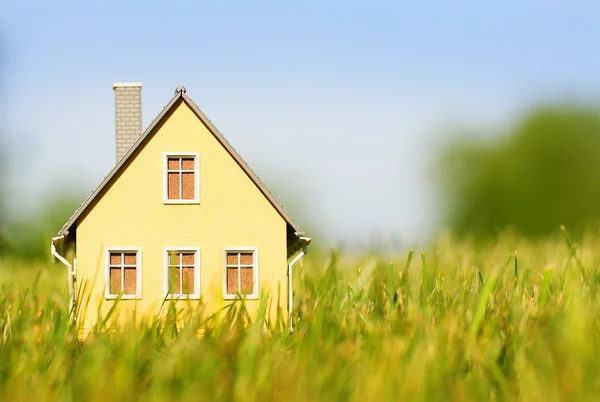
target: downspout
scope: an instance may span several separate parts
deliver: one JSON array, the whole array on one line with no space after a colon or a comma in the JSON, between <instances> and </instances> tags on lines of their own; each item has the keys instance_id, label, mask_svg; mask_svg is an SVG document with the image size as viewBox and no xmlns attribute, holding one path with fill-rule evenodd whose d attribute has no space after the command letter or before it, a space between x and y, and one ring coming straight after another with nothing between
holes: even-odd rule
<instances>
[{"instance_id":1,"label":"downspout","mask_svg":"<svg viewBox=\"0 0 600 402\"><path fill-rule=\"evenodd\" d=\"M300 238L305 241L302 251L298 254L294 258L288 265L288 317L289 327L290 331L293 331L293 319L292 321L293 313L293 269L294 265L302 259L302 257L306 255L307 251L307 247L310 242L310 238Z\"/></svg>"},{"instance_id":2,"label":"downspout","mask_svg":"<svg viewBox=\"0 0 600 402\"><path fill-rule=\"evenodd\" d=\"M67 267L67 275L69 298L69 313L72 317L74 313L73 309L74 305L74 285L73 281L75 273L74 274L73 265L69 263L66 259L57 252L56 245L57 241L64 241L64 235L55 237L51 239L51 254Z\"/></svg>"}]
</instances>

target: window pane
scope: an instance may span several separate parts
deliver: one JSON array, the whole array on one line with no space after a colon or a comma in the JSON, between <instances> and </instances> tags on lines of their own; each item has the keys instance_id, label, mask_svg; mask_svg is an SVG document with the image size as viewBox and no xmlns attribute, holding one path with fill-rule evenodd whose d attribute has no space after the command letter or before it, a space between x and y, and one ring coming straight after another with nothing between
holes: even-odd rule
<instances>
[{"instance_id":1,"label":"window pane","mask_svg":"<svg viewBox=\"0 0 600 402\"><path fill-rule=\"evenodd\" d=\"M182 199L188 200L190 199L194 199L194 181L195 183L194 177L195 173L191 172L189 173L182 173Z\"/></svg>"},{"instance_id":2,"label":"window pane","mask_svg":"<svg viewBox=\"0 0 600 402\"><path fill-rule=\"evenodd\" d=\"M125 253L124 256L124 261L125 265L136 265L136 253Z\"/></svg>"},{"instance_id":3,"label":"window pane","mask_svg":"<svg viewBox=\"0 0 600 402\"><path fill-rule=\"evenodd\" d=\"M228 253L227 256L227 265L234 265L238 264L238 254L236 253Z\"/></svg>"},{"instance_id":4,"label":"window pane","mask_svg":"<svg viewBox=\"0 0 600 402\"><path fill-rule=\"evenodd\" d=\"M253 263L253 254L251 253L243 253L240 258L241 260L241 264L244 265L252 265Z\"/></svg>"},{"instance_id":5,"label":"window pane","mask_svg":"<svg viewBox=\"0 0 600 402\"><path fill-rule=\"evenodd\" d=\"M179 199L179 174L177 173L168 173L168 199Z\"/></svg>"},{"instance_id":6,"label":"window pane","mask_svg":"<svg viewBox=\"0 0 600 402\"><path fill-rule=\"evenodd\" d=\"M178 267L170 267L169 272L169 293L174 294L179 294L181 293L179 276L180 272Z\"/></svg>"},{"instance_id":7,"label":"window pane","mask_svg":"<svg viewBox=\"0 0 600 402\"><path fill-rule=\"evenodd\" d=\"M182 264L185 265L194 265L194 254L183 254L182 259Z\"/></svg>"},{"instance_id":8,"label":"window pane","mask_svg":"<svg viewBox=\"0 0 600 402\"><path fill-rule=\"evenodd\" d=\"M110 265L116 265L121 264L121 253L112 253L111 251L110 256Z\"/></svg>"},{"instance_id":9,"label":"window pane","mask_svg":"<svg viewBox=\"0 0 600 402\"><path fill-rule=\"evenodd\" d=\"M111 267L110 270L110 294L119 294L121 291L121 268L117 268Z\"/></svg>"},{"instance_id":10,"label":"window pane","mask_svg":"<svg viewBox=\"0 0 600 402\"><path fill-rule=\"evenodd\" d=\"M180 254L178 253L173 252L169 252L169 265L172 266L179 264L179 258Z\"/></svg>"},{"instance_id":11,"label":"window pane","mask_svg":"<svg viewBox=\"0 0 600 402\"><path fill-rule=\"evenodd\" d=\"M187 159L182 159L182 169L185 170L194 170L195 168L194 158L185 158Z\"/></svg>"},{"instance_id":12,"label":"window pane","mask_svg":"<svg viewBox=\"0 0 600 402\"><path fill-rule=\"evenodd\" d=\"M179 158L169 158L168 161L168 169L171 170L179 170Z\"/></svg>"},{"instance_id":13,"label":"window pane","mask_svg":"<svg viewBox=\"0 0 600 402\"><path fill-rule=\"evenodd\" d=\"M231 294L229 295L235 294L238 290L238 273L237 268L227 268L227 294Z\"/></svg>"},{"instance_id":14,"label":"window pane","mask_svg":"<svg viewBox=\"0 0 600 402\"><path fill-rule=\"evenodd\" d=\"M124 268L124 294L136 294L136 268Z\"/></svg>"},{"instance_id":15,"label":"window pane","mask_svg":"<svg viewBox=\"0 0 600 402\"><path fill-rule=\"evenodd\" d=\"M184 294L193 294L194 292L194 269L193 267L190 267L186 268L182 268L182 284L183 288L181 293Z\"/></svg>"},{"instance_id":16,"label":"window pane","mask_svg":"<svg viewBox=\"0 0 600 402\"><path fill-rule=\"evenodd\" d=\"M241 293L244 294L252 294L253 292L254 283L253 276L253 268L241 268Z\"/></svg>"}]
</instances>

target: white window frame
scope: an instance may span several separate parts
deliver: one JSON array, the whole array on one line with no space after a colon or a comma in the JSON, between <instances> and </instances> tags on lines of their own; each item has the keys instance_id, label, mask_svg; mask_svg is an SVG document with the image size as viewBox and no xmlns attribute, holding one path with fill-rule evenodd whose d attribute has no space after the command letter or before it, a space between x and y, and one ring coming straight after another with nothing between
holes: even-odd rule
<instances>
[{"instance_id":1,"label":"white window frame","mask_svg":"<svg viewBox=\"0 0 600 402\"><path fill-rule=\"evenodd\" d=\"M142 298L142 250L138 247L105 247L105 299L112 300L117 299L120 295L110 293L110 253L136 253L136 295L128 294L122 294L121 299L124 300L133 300ZM122 288L124 285L124 278L122 277ZM123 276L124 271L122 268L122 274ZM125 264L123 260L121 264Z\"/></svg>"},{"instance_id":2,"label":"white window frame","mask_svg":"<svg viewBox=\"0 0 600 402\"><path fill-rule=\"evenodd\" d=\"M253 253L253 283L254 285L252 294L242 295L244 299L255 300L259 299L259 268L258 247L228 247L223 250L223 298L227 300L232 300L239 299L238 294L227 294L227 253ZM238 284L241 283L241 270L238 268Z\"/></svg>"},{"instance_id":3,"label":"white window frame","mask_svg":"<svg viewBox=\"0 0 600 402\"><path fill-rule=\"evenodd\" d=\"M200 204L200 157L198 152L163 152L163 204ZM168 199L168 158L189 158L194 157L194 199ZM180 198L182 195L181 187L183 179L180 179Z\"/></svg>"},{"instance_id":4,"label":"white window frame","mask_svg":"<svg viewBox=\"0 0 600 402\"><path fill-rule=\"evenodd\" d=\"M196 300L200 298L200 248L180 247L164 247L164 297L168 299L187 299ZM169 269L169 252L187 253L194 252L194 292L191 294L173 294L169 293L169 280L170 276ZM181 275L179 280L182 280ZM182 289L181 285L180 289Z\"/></svg>"}]
</instances>

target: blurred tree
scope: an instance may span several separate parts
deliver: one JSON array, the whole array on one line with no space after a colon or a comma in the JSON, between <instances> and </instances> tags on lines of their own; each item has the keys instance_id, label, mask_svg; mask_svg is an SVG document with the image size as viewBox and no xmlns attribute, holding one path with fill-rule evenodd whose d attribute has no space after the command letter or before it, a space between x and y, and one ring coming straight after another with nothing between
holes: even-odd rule
<instances>
[{"instance_id":1,"label":"blurred tree","mask_svg":"<svg viewBox=\"0 0 600 402\"><path fill-rule=\"evenodd\" d=\"M8 229L6 233L11 235L7 238L10 248L6 254L25 260L42 260L50 258L50 239L56 235L62 226L69 218L79 206L82 199L74 194L64 194L44 198L44 207L39 213L20 217L7 225Z\"/></svg>"},{"instance_id":2,"label":"blurred tree","mask_svg":"<svg viewBox=\"0 0 600 402\"><path fill-rule=\"evenodd\" d=\"M460 235L474 235L490 238L509 226L525 235L542 236L557 230L560 224L564 224L573 231L580 232L588 220L600 218L600 116L597 109L568 105L564 106L545 106L532 111L505 136L495 142L485 142L471 137L463 136L443 147L435 170L437 186L440 191L446 225Z\"/></svg>"}]
</instances>

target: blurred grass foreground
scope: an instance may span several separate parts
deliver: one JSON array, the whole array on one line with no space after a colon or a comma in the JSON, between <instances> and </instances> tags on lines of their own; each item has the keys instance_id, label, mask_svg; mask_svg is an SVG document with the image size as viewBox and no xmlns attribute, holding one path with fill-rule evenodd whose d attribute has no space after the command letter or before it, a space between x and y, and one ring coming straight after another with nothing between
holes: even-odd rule
<instances>
[{"instance_id":1,"label":"blurred grass foreground","mask_svg":"<svg viewBox=\"0 0 600 402\"><path fill-rule=\"evenodd\" d=\"M13 260L2 260L0 311L0 400L4 401L205 400L270 400L274 401L349 400L455 400L466 401L499 400L595 400L600 391L600 255L598 234L588 233L575 245L565 231L542 243L506 233L493 246L475 247L470 242L443 238L423 254L411 252L385 261L374 255L347 258L334 252L328 255L312 254L296 272L297 324L292 334L282 324L266 326L262 317L248 318L239 302L221 316L217 327L201 311L171 310L163 317L114 327L109 316L85 340L77 341L77 326L69 324L64 273L59 265L26 266ZM183 318L185 325L179 329L174 322ZM263 302L263 317L268 304Z\"/></svg>"}]
</instances>

